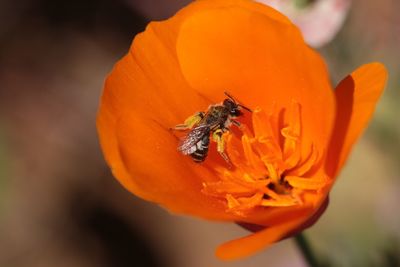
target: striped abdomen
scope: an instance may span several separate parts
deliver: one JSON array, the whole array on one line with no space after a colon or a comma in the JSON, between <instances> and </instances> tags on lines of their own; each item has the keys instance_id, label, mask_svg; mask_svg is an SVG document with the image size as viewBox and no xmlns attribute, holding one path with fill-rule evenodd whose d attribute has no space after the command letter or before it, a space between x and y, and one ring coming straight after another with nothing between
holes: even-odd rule
<instances>
[{"instance_id":1,"label":"striped abdomen","mask_svg":"<svg viewBox=\"0 0 400 267\"><path fill-rule=\"evenodd\" d=\"M199 141L197 143L193 148L194 152L190 154L190 155L195 162L203 162L207 156L208 152L208 148L210 140L209 134L207 134Z\"/></svg>"}]
</instances>

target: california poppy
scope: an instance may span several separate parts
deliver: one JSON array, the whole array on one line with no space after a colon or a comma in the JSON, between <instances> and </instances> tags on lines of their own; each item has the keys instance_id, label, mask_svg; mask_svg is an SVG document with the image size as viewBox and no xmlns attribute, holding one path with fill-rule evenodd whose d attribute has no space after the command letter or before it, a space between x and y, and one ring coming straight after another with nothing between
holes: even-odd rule
<instances>
[{"instance_id":1,"label":"california poppy","mask_svg":"<svg viewBox=\"0 0 400 267\"><path fill-rule=\"evenodd\" d=\"M330 84L325 64L319 55L305 44L300 32L286 17L269 7L248 0L200 0L194 2L166 21L150 23L144 32L136 36L128 54L117 63L106 81L97 120L100 142L107 162L116 178L130 191L141 198L157 203L175 213L186 214L214 220L237 222L262 226L263 230L221 245L216 254L222 259L234 259L249 255L309 225L327 202L328 194L353 144L361 134L373 112L376 103L383 89L387 76L385 68L379 63L365 64L345 78L334 91ZM222 102L226 90L239 101L254 110L240 118L243 127L225 133L226 151L233 166L228 166L216 152L215 143L211 144L209 154L204 163L199 164L177 151L179 140L176 132L169 130L197 111L206 111L209 105Z\"/></svg>"}]
</instances>

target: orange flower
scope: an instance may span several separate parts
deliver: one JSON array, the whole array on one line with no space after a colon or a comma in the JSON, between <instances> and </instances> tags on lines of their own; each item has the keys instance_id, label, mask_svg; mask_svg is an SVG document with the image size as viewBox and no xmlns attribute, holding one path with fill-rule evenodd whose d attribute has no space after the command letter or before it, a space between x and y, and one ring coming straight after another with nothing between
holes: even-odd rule
<instances>
[{"instance_id":1,"label":"orange flower","mask_svg":"<svg viewBox=\"0 0 400 267\"><path fill-rule=\"evenodd\" d=\"M327 202L328 194L353 144L357 140L372 114L387 77L386 69L379 63L365 64L343 80L333 92L325 65L319 55L305 44L298 29L285 17L271 8L251 1L241 0L200 0L194 2L166 21L150 23L144 32L136 36L128 54L118 62L106 81L97 121L101 145L107 162L116 178L130 191L141 198L158 203L172 212L197 216L208 219L259 225L266 228L248 236L225 243L218 248L217 255L224 259L235 259L251 254L310 225ZM208 159L199 165L177 151L178 142L177 133L169 130L197 111L206 111L208 105L221 102L225 90L254 111L241 117L242 131L235 129L224 135L226 150L233 166L229 167L216 152L215 143L211 144Z\"/></svg>"}]
</instances>

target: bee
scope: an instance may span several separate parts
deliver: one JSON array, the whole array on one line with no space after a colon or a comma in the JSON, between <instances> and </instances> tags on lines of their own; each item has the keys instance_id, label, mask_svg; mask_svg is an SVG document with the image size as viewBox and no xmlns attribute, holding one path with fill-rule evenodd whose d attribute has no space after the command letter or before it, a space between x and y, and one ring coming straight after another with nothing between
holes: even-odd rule
<instances>
[{"instance_id":1,"label":"bee","mask_svg":"<svg viewBox=\"0 0 400 267\"><path fill-rule=\"evenodd\" d=\"M221 103L208 106L207 112L198 112L186 119L183 124L179 124L174 127L175 130L190 130L187 135L183 138L178 146L178 151L185 155L190 155L195 162L199 163L204 161L207 157L210 140L210 134L213 141L217 143L217 150L222 157L226 162L230 163L229 159L225 152L225 145L222 134L230 130L230 126L233 124L240 127L241 123L234 119L243 115L241 110L244 109L250 112L252 111L250 109L240 104L230 95L226 92L223 93L228 97Z\"/></svg>"}]
</instances>

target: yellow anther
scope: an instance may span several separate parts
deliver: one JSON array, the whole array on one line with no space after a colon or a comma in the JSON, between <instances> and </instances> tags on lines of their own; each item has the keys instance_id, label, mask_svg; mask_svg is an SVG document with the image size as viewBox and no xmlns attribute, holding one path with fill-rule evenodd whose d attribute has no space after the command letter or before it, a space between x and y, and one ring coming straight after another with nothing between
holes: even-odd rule
<instances>
[{"instance_id":1,"label":"yellow anther","mask_svg":"<svg viewBox=\"0 0 400 267\"><path fill-rule=\"evenodd\" d=\"M261 205L267 207L284 207L293 206L298 204L298 200L293 198L280 198L282 199L275 200L271 199L263 200L261 201Z\"/></svg>"},{"instance_id":2,"label":"yellow anther","mask_svg":"<svg viewBox=\"0 0 400 267\"><path fill-rule=\"evenodd\" d=\"M301 189L306 190L317 190L321 189L328 184L329 180L326 176L321 176L317 177L307 178L295 176L286 176L285 179L292 187Z\"/></svg>"},{"instance_id":3,"label":"yellow anther","mask_svg":"<svg viewBox=\"0 0 400 267\"><path fill-rule=\"evenodd\" d=\"M295 152L298 145L299 140L301 132L301 123L300 104L295 101L292 101L289 112L288 117L288 126L282 129L281 132L282 136L285 138L283 147L283 151L284 159L287 159Z\"/></svg>"},{"instance_id":4,"label":"yellow anther","mask_svg":"<svg viewBox=\"0 0 400 267\"><path fill-rule=\"evenodd\" d=\"M239 201L230 194L227 194L226 197L227 202L228 206L228 209L232 209L239 206L240 205Z\"/></svg>"},{"instance_id":5,"label":"yellow anther","mask_svg":"<svg viewBox=\"0 0 400 267\"><path fill-rule=\"evenodd\" d=\"M265 163L268 170L268 177L271 179L272 183L279 183L279 175L277 171L277 170L273 164L266 162Z\"/></svg>"},{"instance_id":6,"label":"yellow anther","mask_svg":"<svg viewBox=\"0 0 400 267\"><path fill-rule=\"evenodd\" d=\"M255 182L255 180L247 173L246 173L242 176L244 181L249 182Z\"/></svg>"},{"instance_id":7,"label":"yellow anther","mask_svg":"<svg viewBox=\"0 0 400 267\"><path fill-rule=\"evenodd\" d=\"M314 145L313 144L310 153L306 159L306 160L299 164L298 165L291 173L295 176L302 176L304 175L312 169L312 168L317 162L320 155L316 149Z\"/></svg>"},{"instance_id":8,"label":"yellow anther","mask_svg":"<svg viewBox=\"0 0 400 267\"><path fill-rule=\"evenodd\" d=\"M259 155L257 155L252 147L251 143L251 139L246 135L243 135L242 138L242 144L244 155L248 163L253 169L262 171L265 169L264 166L263 162L260 159Z\"/></svg>"}]
</instances>

